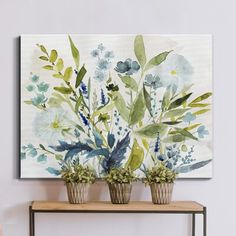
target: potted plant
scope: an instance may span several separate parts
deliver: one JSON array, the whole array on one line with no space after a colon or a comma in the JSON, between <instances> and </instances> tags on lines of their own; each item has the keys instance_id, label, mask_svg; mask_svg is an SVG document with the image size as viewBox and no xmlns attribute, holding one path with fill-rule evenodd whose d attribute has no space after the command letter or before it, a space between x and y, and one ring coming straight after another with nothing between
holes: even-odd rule
<instances>
[{"instance_id":1,"label":"potted plant","mask_svg":"<svg viewBox=\"0 0 236 236\"><path fill-rule=\"evenodd\" d=\"M87 166L85 166L81 165L78 161L75 161L71 162L64 162L61 167L61 177L65 183L67 188L68 198L69 202L72 204L78 204L87 202L88 195L88 191L91 184L95 182L96 175L95 174L94 170Z\"/></svg>"},{"instance_id":2,"label":"potted plant","mask_svg":"<svg viewBox=\"0 0 236 236\"><path fill-rule=\"evenodd\" d=\"M150 187L152 199L153 204L168 204L171 202L174 183L175 179L176 179L177 173L172 170L171 170L161 163L160 163L156 166L152 167L152 168L145 171L146 178L144 179L144 183L148 184Z\"/></svg>"},{"instance_id":3,"label":"potted plant","mask_svg":"<svg viewBox=\"0 0 236 236\"><path fill-rule=\"evenodd\" d=\"M114 204L128 204L130 200L130 198L132 187L132 182L136 180L136 176L131 168L114 168L109 171L109 173L105 176L105 180L107 181L109 188L111 202Z\"/></svg>"}]
</instances>

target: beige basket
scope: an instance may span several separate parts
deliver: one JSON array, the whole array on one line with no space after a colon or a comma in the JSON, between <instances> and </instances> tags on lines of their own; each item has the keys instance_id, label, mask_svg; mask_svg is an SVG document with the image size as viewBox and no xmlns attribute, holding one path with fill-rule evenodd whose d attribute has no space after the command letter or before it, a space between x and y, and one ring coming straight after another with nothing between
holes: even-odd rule
<instances>
[{"instance_id":1,"label":"beige basket","mask_svg":"<svg viewBox=\"0 0 236 236\"><path fill-rule=\"evenodd\" d=\"M173 189L174 183L152 183L150 186L151 191L152 201L154 204L169 204L171 202Z\"/></svg>"},{"instance_id":2,"label":"beige basket","mask_svg":"<svg viewBox=\"0 0 236 236\"><path fill-rule=\"evenodd\" d=\"M111 202L114 204L128 204L130 200L130 197L132 188L132 184L125 183L123 184L119 183L115 183L113 184L108 184L109 188Z\"/></svg>"},{"instance_id":3,"label":"beige basket","mask_svg":"<svg viewBox=\"0 0 236 236\"><path fill-rule=\"evenodd\" d=\"M90 184L88 183L67 183L66 186L67 187L68 199L71 204L79 204L86 203L88 200L88 192Z\"/></svg>"}]
</instances>

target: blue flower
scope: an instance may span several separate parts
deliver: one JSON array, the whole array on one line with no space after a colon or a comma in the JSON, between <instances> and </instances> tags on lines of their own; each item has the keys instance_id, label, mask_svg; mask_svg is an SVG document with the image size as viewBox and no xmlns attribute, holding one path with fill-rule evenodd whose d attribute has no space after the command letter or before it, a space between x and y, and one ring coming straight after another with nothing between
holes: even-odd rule
<instances>
[{"instance_id":1,"label":"blue flower","mask_svg":"<svg viewBox=\"0 0 236 236\"><path fill-rule=\"evenodd\" d=\"M80 89L82 93L82 94L87 95L88 93L86 84L82 81L80 85Z\"/></svg>"},{"instance_id":2,"label":"blue flower","mask_svg":"<svg viewBox=\"0 0 236 236\"><path fill-rule=\"evenodd\" d=\"M205 135L209 135L209 131L207 130L206 129L204 125L203 125L199 127L198 127L197 131L199 139L200 138L204 138Z\"/></svg>"},{"instance_id":3,"label":"blue flower","mask_svg":"<svg viewBox=\"0 0 236 236\"><path fill-rule=\"evenodd\" d=\"M183 118L183 121L187 123L189 123L195 120L196 119L196 115L192 114L191 112L187 112Z\"/></svg>"},{"instance_id":4,"label":"blue flower","mask_svg":"<svg viewBox=\"0 0 236 236\"><path fill-rule=\"evenodd\" d=\"M31 92L36 88L32 85L29 85L25 88L30 92Z\"/></svg>"},{"instance_id":5,"label":"blue flower","mask_svg":"<svg viewBox=\"0 0 236 236\"><path fill-rule=\"evenodd\" d=\"M47 162L47 156L44 154L42 154L37 157L37 162L39 162L43 164Z\"/></svg>"},{"instance_id":6,"label":"blue flower","mask_svg":"<svg viewBox=\"0 0 236 236\"><path fill-rule=\"evenodd\" d=\"M104 72L97 70L96 69L94 79L99 80L97 81L102 82L104 79L105 81L106 75Z\"/></svg>"},{"instance_id":7,"label":"blue flower","mask_svg":"<svg viewBox=\"0 0 236 236\"><path fill-rule=\"evenodd\" d=\"M91 53L91 56L94 57L98 57L100 55L100 51L98 49L94 49Z\"/></svg>"},{"instance_id":8,"label":"blue flower","mask_svg":"<svg viewBox=\"0 0 236 236\"><path fill-rule=\"evenodd\" d=\"M113 51L109 51L105 52L105 53L104 57L109 59L114 58L114 54Z\"/></svg>"},{"instance_id":9,"label":"blue flower","mask_svg":"<svg viewBox=\"0 0 236 236\"><path fill-rule=\"evenodd\" d=\"M140 68L140 66L137 61L133 61L129 58L124 61L125 62L119 61L117 64L115 68L116 71L120 73L126 73L126 75L132 75L134 73L138 72L138 71Z\"/></svg>"},{"instance_id":10,"label":"blue flower","mask_svg":"<svg viewBox=\"0 0 236 236\"><path fill-rule=\"evenodd\" d=\"M160 148L160 140L159 133L158 133L155 145L154 150L155 153L159 152Z\"/></svg>"},{"instance_id":11,"label":"blue flower","mask_svg":"<svg viewBox=\"0 0 236 236\"><path fill-rule=\"evenodd\" d=\"M148 86L149 87L153 87L151 88L156 89L162 87L162 83L159 76L155 75L157 76L153 76L152 74L147 74L145 77L144 85Z\"/></svg>"},{"instance_id":12,"label":"blue flower","mask_svg":"<svg viewBox=\"0 0 236 236\"><path fill-rule=\"evenodd\" d=\"M168 55L165 61L159 65L156 69L156 71L159 76L160 77L164 87L167 87L174 84L180 89L182 88L191 82L191 77L193 73L193 68L189 61L187 61L187 60L184 56L176 54L172 54Z\"/></svg>"},{"instance_id":13,"label":"blue flower","mask_svg":"<svg viewBox=\"0 0 236 236\"><path fill-rule=\"evenodd\" d=\"M97 64L99 69L102 70L107 70L111 67L111 63L107 60L103 59L99 59L101 60L98 60L98 64Z\"/></svg>"},{"instance_id":14,"label":"blue flower","mask_svg":"<svg viewBox=\"0 0 236 236\"><path fill-rule=\"evenodd\" d=\"M105 105L106 104L106 100L105 95L103 89L101 89L101 101L102 105Z\"/></svg>"},{"instance_id":15,"label":"blue flower","mask_svg":"<svg viewBox=\"0 0 236 236\"><path fill-rule=\"evenodd\" d=\"M87 118L83 115L84 114L80 112L79 114L80 114L81 119L85 126L89 126L89 122Z\"/></svg>"},{"instance_id":16,"label":"blue flower","mask_svg":"<svg viewBox=\"0 0 236 236\"><path fill-rule=\"evenodd\" d=\"M104 51L105 49L104 45L102 43L98 45L97 49L101 51Z\"/></svg>"},{"instance_id":17,"label":"blue flower","mask_svg":"<svg viewBox=\"0 0 236 236\"><path fill-rule=\"evenodd\" d=\"M41 83L37 85L39 93L40 92L47 92L48 88L49 88L49 84L42 82Z\"/></svg>"},{"instance_id":18,"label":"blue flower","mask_svg":"<svg viewBox=\"0 0 236 236\"><path fill-rule=\"evenodd\" d=\"M159 161L164 161L166 158L166 156L162 154L163 155L159 155L158 158Z\"/></svg>"},{"instance_id":19,"label":"blue flower","mask_svg":"<svg viewBox=\"0 0 236 236\"><path fill-rule=\"evenodd\" d=\"M34 74L31 78L31 81L35 83L37 83L39 79L39 76L35 75Z\"/></svg>"},{"instance_id":20,"label":"blue flower","mask_svg":"<svg viewBox=\"0 0 236 236\"><path fill-rule=\"evenodd\" d=\"M47 98L42 94L38 94L37 96L31 99L33 105L37 106L41 104L44 104L47 100Z\"/></svg>"}]
</instances>

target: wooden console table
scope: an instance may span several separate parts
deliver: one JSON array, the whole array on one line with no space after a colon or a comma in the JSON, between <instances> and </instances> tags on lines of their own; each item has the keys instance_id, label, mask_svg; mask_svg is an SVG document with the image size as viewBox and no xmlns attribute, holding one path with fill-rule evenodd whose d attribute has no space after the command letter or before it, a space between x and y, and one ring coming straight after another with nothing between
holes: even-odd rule
<instances>
[{"instance_id":1,"label":"wooden console table","mask_svg":"<svg viewBox=\"0 0 236 236\"><path fill-rule=\"evenodd\" d=\"M119 204L115 205L108 202L90 202L86 204L70 204L67 202L59 202L37 201L33 201L29 208L30 228L30 236L35 236L35 213L125 213L123 214L130 213L136 214L143 213L147 214L150 213L154 213L158 214L162 213L167 214L192 214L192 236L195 236L195 214L203 214L203 236L207 235L206 229L207 219L207 214L206 207L196 202L190 201L179 201L173 202L168 205L155 205L150 202L131 202L128 204Z\"/></svg>"}]
</instances>

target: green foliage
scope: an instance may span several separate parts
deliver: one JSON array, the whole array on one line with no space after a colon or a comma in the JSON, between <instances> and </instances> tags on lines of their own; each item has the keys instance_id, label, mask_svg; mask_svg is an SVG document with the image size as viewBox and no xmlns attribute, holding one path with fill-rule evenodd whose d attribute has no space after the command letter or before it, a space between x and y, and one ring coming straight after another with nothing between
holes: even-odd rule
<instances>
[{"instance_id":1,"label":"green foliage","mask_svg":"<svg viewBox=\"0 0 236 236\"><path fill-rule=\"evenodd\" d=\"M164 52L163 52L152 58L146 65L144 69L144 71L146 71L154 67L154 66L158 66L160 64L164 61L165 61L168 55L171 51L166 51Z\"/></svg>"},{"instance_id":2,"label":"green foliage","mask_svg":"<svg viewBox=\"0 0 236 236\"><path fill-rule=\"evenodd\" d=\"M143 86L143 93L146 107L148 110L150 115L152 116L151 107L151 96L150 95L145 88L145 86Z\"/></svg>"},{"instance_id":3,"label":"green foliage","mask_svg":"<svg viewBox=\"0 0 236 236\"><path fill-rule=\"evenodd\" d=\"M136 180L137 179L132 169L130 168L113 168L115 169L111 169L109 173L104 177L107 182L112 184L113 183L130 183Z\"/></svg>"},{"instance_id":4,"label":"green foliage","mask_svg":"<svg viewBox=\"0 0 236 236\"><path fill-rule=\"evenodd\" d=\"M78 87L81 83L84 77L87 72L87 71L84 66L84 64L77 74L75 87L78 88Z\"/></svg>"},{"instance_id":5,"label":"green foliage","mask_svg":"<svg viewBox=\"0 0 236 236\"><path fill-rule=\"evenodd\" d=\"M134 171L138 169L141 165L143 161L144 157L144 151L142 147L138 144L137 139L134 139L134 141L129 158L125 165L125 168L129 168Z\"/></svg>"},{"instance_id":6,"label":"green foliage","mask_svg":"<svg viewBox=\"0 0 236 236\"><path fill-rule=\"evenodd\" d=\"M179 108L181 109L174 109L166 112L164 116L163 115L163 119L166 119L178 117L182 115L187 111L191 109L189 108L184 109Z\"/></svg>"},{"instance_id":7,"label":"green foliage","mask_svg":"<svg viewBox=\"0 0 236 236\"><path fill-rule=\"evenodd\" d=\"M59 92L63 94L71 94L72 90L70 88L62 87L54 87L54 90Z\"/></svg>"},{"instance_id":8,"label":"green foliage","mask_svg":"<svg viewBox=\"0 0 236 236\"><path fill-rule=\"evenodd\" d=\"M58 54L56 50L54 49L52 50L51 51L49 59L50 62L53 63L55 62L58 56Z\"/></svg>"},{"instance_id":9,"label":"green foliage","mask_svg":"<svg viewBox=\"0 0 236 236\"><path fill-rule=\"evenodd\" d=\"M207 93L206 93L200 96L193 100L190 104L198 103L202 101L203 100L207 99L209 97L213 95L211 94L213 93L209 92Z\"/></svg>"},{"instance_id":10,"label":"green foliage","mask_svg":"<svg viewBox=\"0 0 236 236\"><path fill-rule=\"evenodd\" d=\"M151 124L143 127L137 130L135 130L135 134L136 134L143 137L148 138L156 138L158 133L161 134L162 134L167 130L168 126L164 124L158 123L160 124Z\"/></svg>"},{"instance_id":11,"label":"green foliage","mask_svg":"<svg viewBox=\"0 0 236 236\"><path fill-rule=\"evenodd\" d=\"M185 95L182 97L178 99L177 99L170 104L168 108L168 110L174 109L184 104L187 100L192 94L193 93L188 93L190 94Z\"/></svg>"},{"instance_id":12,"label":"green foliage","mask_svg":"<svg viewBox=\"0 0 236 236\"><path fill-rule=\"evenodd\" d=\"M125 84L126 88L129 88L136 92L138 91L138 85L137 83L132 77L128 76L123 76L119 75L119 76L124 84Z\"/></svg>"},{"instance_id":13,"label":"green foliage","mask_svg":"<svg viewBox=\"0 0 236 236\"><path fill-rule=\"evenodd\" d=\"M127 122L128 122L129 118L130 111L129 110L127 107L126 103L122 95L117 91L115 92L113 92L114 98L114 103L118 111L123 119Z\"/></svg>"},{"instance_id":14,"label":"green foliage","mask_svg":"<svg viewBox=\"0 0 236 236\"><path fill-rule=\"evenodd\" d=\"M145 112L146 108L143 93L143 91L141 90L134 101L131 108L129 120L129 125L134 125L143 119Z\"/></svg>"},{"instance_id":15,"label":"green foliage","mask_svg":"<svg viewBox=\"0 0 236 236\"><path fill-rule=\"evenodd\" d=\"M149 184L149 185L153 183L174 183L175 179L176 179L177 173L164 166L164 165L160 163L156 166L155 166L150 169L146 170L145 175L144 183Z\"/></svg>"},{"instance_id":16,"label":"green foliage","mask_svg":"<svg viewBox=\"0 0 236 236\"><path fill-rule=\"evenodd\" d=\"M62 164L62 165L60 173L61 173L61 177L65 183L94 183L96 178L95 171L89 167L87 166L83 166L77 162L66 162Z\"/></svg>"},{"instance_id":17,"label":"green foliage","mask_svg":"<svg viewBox=\"0 0 236 236\"><path fill-rule=\"evenodd\" d=\"M73 71L72 67L67 67L64 73L63 80L64 78L64 81L68 82L71 78Z\"/></svg>"},{"instance_id":18,"label":"green foliage","mask_svg":"<svg viewBox=\"0 0 236 236\"><path fill-rule=\"evenodd\" d=\"M57 61L56 66L55 64L55 69L57 72L61 72L62 71L64 67L64 63L62 59L60 57Z\"/></svg>"},{"instance_id":19,"label":"green foliage","mask_svg":"<svg viewBox=\"0 0 236 236\"><path fill-rule=\"evenodd\" d=\"M72 40L70 36L68 36L69 38L70 45L73 58L77 69L79 68L80 60L80 55L78 50Z\"/></svg>"},{"instance_id":20,"label":"green foliage","mask_svg":"<svg viewBox=\"0 0 236 236\"><path fill-rule=\"evenodd\" d=\"M137 59L142 69L143 69L146 63L146 57L145 48L143 40L143 36L142 35L138 35L135 37L134 44L134 51Z\"/></svg>"},{"instance_id":21,"label":"green foliage","mask_svg":"<svg viewBox=\"0 0 236 236\"><path fill-rule=\"evenodd\" d=\"M48 70L53 70L53 66L49 65L46 65L42 67L45 69Z\"/></svg>"}]
</instances>

